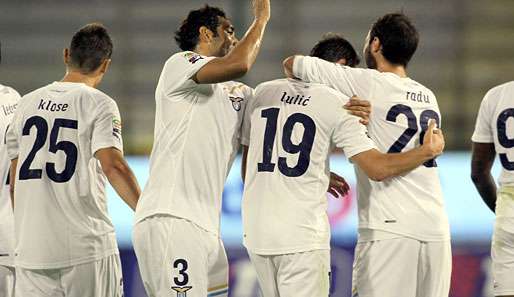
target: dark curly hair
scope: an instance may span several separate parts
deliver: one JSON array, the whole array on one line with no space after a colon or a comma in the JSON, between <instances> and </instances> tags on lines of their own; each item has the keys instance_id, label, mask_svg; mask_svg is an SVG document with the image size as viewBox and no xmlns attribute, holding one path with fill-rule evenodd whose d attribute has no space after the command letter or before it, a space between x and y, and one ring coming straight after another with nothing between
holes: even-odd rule
<instances>
[{"instance_id":1,"label":"dark curly hair","mask_svg":"<svg viewBox=\"0 0 514 297\"><path fill-rule=\"evenodd\" d=\"M324 60L331 62L336 62L344 58L347 66L354 67L360 63L360 60L353 46L344 38L341 35L333 33L326 33L322 38L313 48L310 53L310 56L317 57Z\"/></svg>"},{"instance_id":2,"label":"dark curly hair","mask_svg":"<svg viewBox=\"0 0 514 297\"><path fill-rule=\"evenodd\" d=\"M106 59L110 59L113 51L113 43L106 29L102 24L96 23L92 23L83 27L77 32L74 35L71 41L69 50L70 58L70 66L79 70L83 73L90 73L96 70Z\"/></svg>"},{"instance_id":3,"label":"dark curly hair","mask_svg":"<svg viewBox=\"0 0 514 297\"><path fill-rule=\"evenodd\" d=\"M221 17L225 18L226 16L225 12L219 8L206 5L199 9L190 11L186 19L182 23L178 30L175 33L175 39L179 47L184 51L193 50L197 46L199 39L199 29L204 26L211 30L217 37L217 28L220 24L219 19Z\"/></svg>"},{"instance_id":4,"label":"dark curly hair","mask_svg":"<svg viewBox=\"0 0 514 297\"><path fill-rule=\"evenodd\" d=\"M370 44L375 37L379 39L382 46L382 54L388 61L394 64L406 66L409 62L417 48L419 40L418 32L408 17L402 13L391 13L385 15L377 20L372 26L370 33Z\"/></svg>"}]
</instances>

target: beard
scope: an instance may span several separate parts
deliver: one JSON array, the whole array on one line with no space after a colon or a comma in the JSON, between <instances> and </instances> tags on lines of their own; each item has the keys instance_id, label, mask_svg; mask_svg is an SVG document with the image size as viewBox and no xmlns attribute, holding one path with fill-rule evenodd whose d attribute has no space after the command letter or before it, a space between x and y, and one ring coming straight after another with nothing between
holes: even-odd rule
<instances>
[{"instance_id":1,"label":"beard","mask_svg":"<svg viewBox=\"0 0 514 297\"><path fill-rule=\"evenodd\" d=\"M370 46L369 44L365 51L364 56L365 54L365 60L366 64L369 69L377 69L377 64L376 60L372 55L370 50Z\"/></svg>"}]
</instances>

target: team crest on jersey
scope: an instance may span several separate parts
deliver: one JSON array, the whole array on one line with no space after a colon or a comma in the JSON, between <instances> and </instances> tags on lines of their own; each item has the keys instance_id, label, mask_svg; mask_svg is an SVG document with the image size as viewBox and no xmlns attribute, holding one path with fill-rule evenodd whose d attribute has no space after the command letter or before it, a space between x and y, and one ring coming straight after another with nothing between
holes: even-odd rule
<instances>
[{"instance_id":1,"label":"team crest on jersey","mask_svg":"<svg viewBox=\"0 0 514 297\"><path fill-rule=\"evenodd\" d=\"M113 136L118 137L116 138L121 139L121 135L122 125L121 120L117 118L113 118L112 121L113 132Z\"/></svg>"},{"instance_id":2,"label":"team crest on jersey","mask_svg":"<svg viewBox=\"0 0 514 297\"><path fill-rule=\"evenodd\" d=\"M229 96L229 100L230 99L232 103L232 107L233 107L235 111L240 111L242 106L242 102L244 101L244 98L240 97Z\"/></svg>"},{"instance_id":3,"label":"team crest on jersey","mask_svg":"<svg viewBox=\"0 0 514 297\"><path fill-rule=\"evenodd\" d=\"M194 64L198 61L202 59L204 59L201 55L191 52L189 52L184 55L187 60L192 64Z\"/></svg>"},{"instance_id":4,"label":"team crest on jersey","mask_svg":"<svg viewBox=\"0 0 514 297\"><path fill-rule=\"evenodd\" d=\"M177 292L177 297L187 297L187 291L188 291L193 288L191 287L193 286L183 286L181 287L175 286L170 288Z\"/></svg>"}]
</instances>

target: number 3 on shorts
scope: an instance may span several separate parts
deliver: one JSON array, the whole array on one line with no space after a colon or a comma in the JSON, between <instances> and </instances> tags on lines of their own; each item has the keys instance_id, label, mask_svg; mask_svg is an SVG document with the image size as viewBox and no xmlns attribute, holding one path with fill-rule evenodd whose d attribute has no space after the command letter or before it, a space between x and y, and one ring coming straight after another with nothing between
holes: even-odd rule
<instances>
[{"instance_id":1,"label":"number 3 on shorts","mask_svg":"<svg viewBox=\"0 0 514 297\"><path fill-rule=\"evenodd\" d=\"M188 268L188 264L186 260L184 259L176 259L173 264L173 268L178 269L179 276L173 278L175 286L185 286L187 285L189 281L189 277L186 271Z\"/></svg>"}]
</instances>

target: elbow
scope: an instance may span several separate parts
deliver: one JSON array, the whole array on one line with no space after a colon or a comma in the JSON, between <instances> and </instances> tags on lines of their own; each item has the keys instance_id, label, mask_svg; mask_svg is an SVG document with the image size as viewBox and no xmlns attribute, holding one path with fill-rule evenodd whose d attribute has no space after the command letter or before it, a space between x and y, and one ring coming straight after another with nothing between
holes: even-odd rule
<instances>
[{"instance_id":1,"label":"elbow","mask_svg":"<svg viewBox=\"0 0 514 297\"><path fill-rule=\"evenodd\" d=\"M368 177L372 180L376 182L381 182L390 177L385 171L386 170L379 169L375 169L377 170L372 170L368 175Z\"/></svg>"},{"instance_id":2,"label":"elbow","mask_svg":"<svg viewBox=\"0 0 514 297\"><path fill-rule=\"evenodd\" d=\"M283 66L285 74L289 77L293 77L293 70L294 60L294 56L291 56L287 58L283 61Z\"/></svg>"},{"instance_id":3,"label":"elbow","mask_svg":"<svg viewBox=\"0 0 514 297\"><path fill-rule=\"evenodd\" d=\"M367 176L372 180L376 182L380 182L384 181L387 177L385 175L381 174L375 174Z\"/></svg>"},{"instance_id":4,"label":"elbow","mask_svg":"<svg viewBox=\"0 0 514 297\"><path fill-rule=\"evenodd\" d=\"M472 171L471 176L470 176L473 183L476 185L480 184L484 179L484 175L482 173L474 171Z\"/></svg>"},{"instance_id":5,"label":"elbow","mask_svg":"<svg viewBox=\"0 0 514 297\"><path fill-rule=\"evenodd\" d=\"M238 78L242 77L247 74L250 70L251 69L251 65L248 63L238 63L234 68L234 76L236 76Z\"/></svg>"},{"instance_id":6,"label":"elbow","mask_svg":"<svg viewBox=\"0 0 514 297\"><path fill-rule=\"evenodd\" d=\"M107 177L109 179L114 176L119 175L123 175L128 173L130 169L128 168L127 164L120 160L117 160L110 163L106 166L103 166L102 169L104 173Z\"/></svg>"},{"instance_id":7,"label":"elbow","mask_svg":"<svg viewBox=\"0 0 514 297\"><path fill-rule=\"evenodd\" d=\"M292 71L293 67L294 60L294 56L291 56L287 58L283 61L283 65L284 69Z\"/></svg>"}]
</instances>

